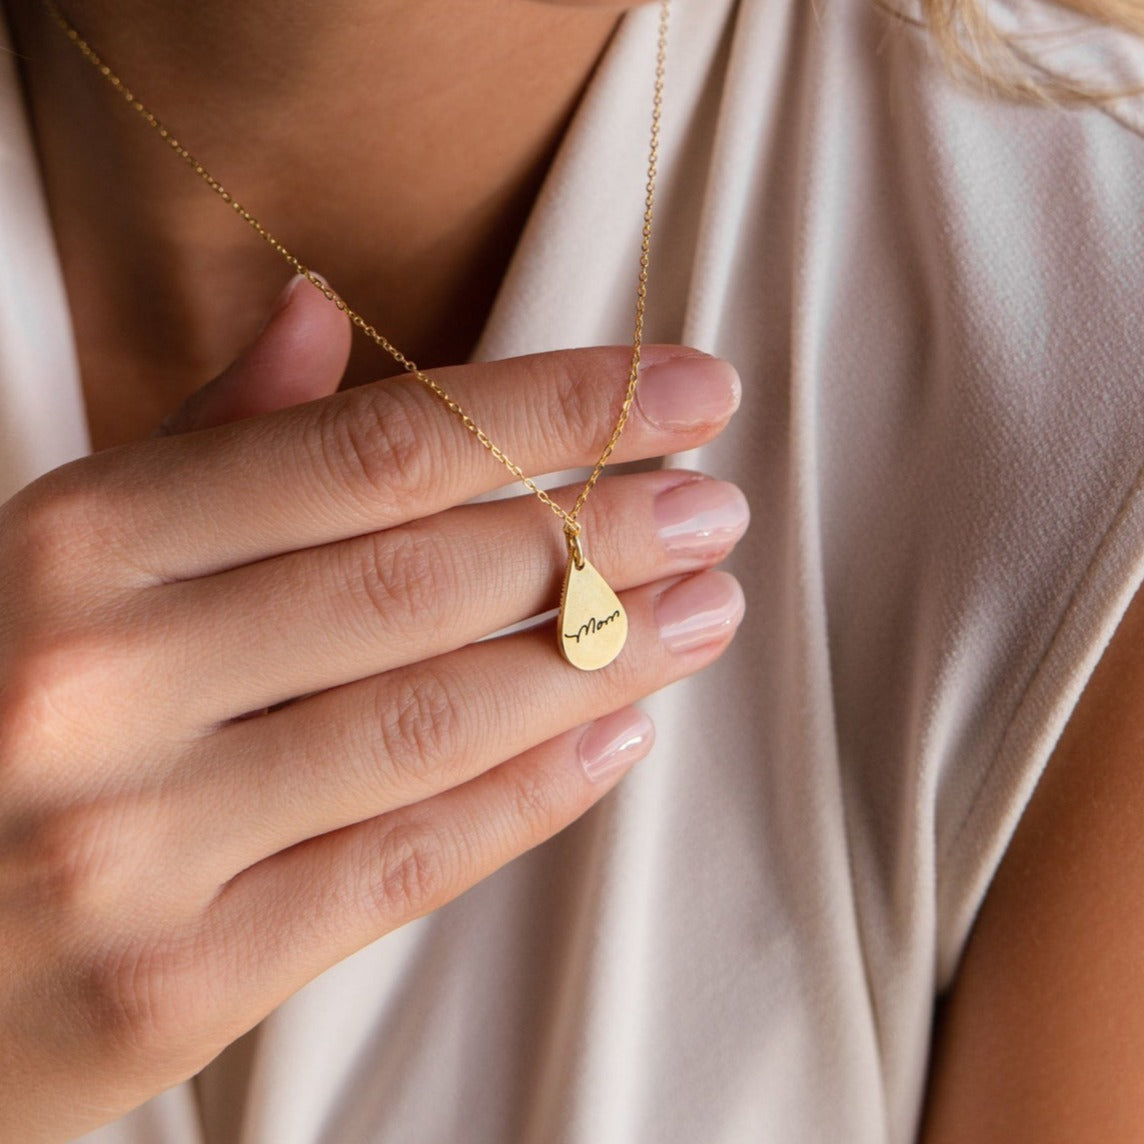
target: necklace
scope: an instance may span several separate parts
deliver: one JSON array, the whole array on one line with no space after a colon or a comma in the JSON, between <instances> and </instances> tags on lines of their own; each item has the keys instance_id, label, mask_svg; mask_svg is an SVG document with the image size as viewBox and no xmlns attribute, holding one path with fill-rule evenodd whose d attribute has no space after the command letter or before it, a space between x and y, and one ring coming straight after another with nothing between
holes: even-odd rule
<instances>
[{"instance_id":1,"label":"necklace","mask_svg":"<svg viewBox=\"0 0 1144 1144\"><path fill-rule=\"evenodd\" d=\"M559 610L556 641L563 656L571 665L586 671L605 667L619 655L627 638L628 620L619 598L585 556L580 514L609 461L625 429L638 387L648 284L671 0L661 0L645 201L639 265L632 357L628 382L613 430L570 511L561 506L498 447L460 404L345 301L334 289L294 254L218 181L177 139L78 32L53 0L40 0L47 12L76 48L189 168L274 250L290 266L350 319L353 325L438 398L485 450L563 522L568 557Z\"/></svg>"}]
</instances>

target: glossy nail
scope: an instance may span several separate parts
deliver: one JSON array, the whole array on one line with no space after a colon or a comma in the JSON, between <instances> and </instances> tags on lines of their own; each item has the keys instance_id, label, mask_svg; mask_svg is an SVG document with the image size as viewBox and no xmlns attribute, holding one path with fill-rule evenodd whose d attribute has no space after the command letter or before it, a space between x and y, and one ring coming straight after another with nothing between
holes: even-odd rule
<instances>
[{"instance_id":1,"label":"glossy nail","mask_svg":"<svg viewBox=\"0 0 1144 1144\"><path fill-rule=\"evenodd\" d=\"M595 783L602 782L625 770L647 754L654 741L654 726L643 712L629 708L612 714L588 726L581 738L578 750L580 763L589 780Z\"/></svg>"},{"instance_id":2,"label":"glossy nail","mask_svg":"<svg viewBox=\"0 0 1144 1144\"><path fill-rule=\"evenodd\" d=\"M298 290L307 280L302 274L296 274L285 285L276 300L269 316L268 321L282 312L289 306Z\"/></svg>"},{"instance_id":3,"label":"glossy nail","mask_svg":"<svg viewBox=\"0 0 1144 1144\"><path fill-rule=\"evenodd\" d=\"M659 494L654 503L654 519L660 541L668 553L680 556L698 556L718 553L728 548L742 536L749 522L749 508L742 492L734 485L716 480L696 479L674 487Z\"/></svg>"},{"instance_id":4,"label":"glossy nail","mask_svg":"<svg viewBox=\"0 0 1144 1144\"><path fill-rule=\"evenodd\" d=\"M732 576L721 572L707 572L677 583L662 594L655 604L655 616L662 641L673 652L689 651L723 639L731 634L743 617L745 604L741 587Z\"/></svg>"},{"instance_id":5,"label":"glossy nail","mask_svg":"<svg viewBox=\"0 0 1144 1144\"><path fill-rule=\"evenodd\" d=\"M737 372L728 362L716 358L695 355L670 358L647 367L641 374L636 403L646 419L661 429L682 430L718 423L729 417L738 407L741 396L741 385Z\"/></svg>"}]
</instances>

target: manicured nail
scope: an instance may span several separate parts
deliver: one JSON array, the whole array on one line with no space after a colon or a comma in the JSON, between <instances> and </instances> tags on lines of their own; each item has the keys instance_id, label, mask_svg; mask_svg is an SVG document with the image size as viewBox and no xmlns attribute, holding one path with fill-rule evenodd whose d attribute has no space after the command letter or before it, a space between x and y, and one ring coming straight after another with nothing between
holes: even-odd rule
<instances>
[{"instance_id":1,"label":"manicured nail","mask_svg":"<svg viewBox=\"0 0 1144 1144\"><path fill-rule=\"evenodd\" d=\"M303 275L295 274L287 283L277 297L264 323L263 330L276 317L288 307L298 287L307 281Z\"/></svg>"},{"instance_id":2,"label":"manicured nail","mask_svg":"<svg viewBox=\"0 0 1144 1144\"><path fill-rule=\"evenodd\" d=\"M698 478L658 494L654 506L654 517L659 537L666 551L678 556L698 556L717 553L729 547L743 534L749 522L749 508L742 492L731 483Z\"/></svg>"},{"instance_id":3,"label":"manicured nail","mask_svg":"<svg viewBox=\"0 0 1144 1144\"><path fill-rule=\"evenodd\" d=\"M704 356L672 357L649 366L641 372L637 396L637 403L643 415L654 425L666 430L683 430L721 422L730 416L738 407L741 396L741 384L736 370L726 361Z\"/></svg>"},{"instance_id":4,"label":"manicured nail","mask_svg":"<svg viewBox=\"0 0 1144 1144\"><path fill-rule=\"evenodd\" d=\"M649 717L636 709L625 709L597 721L587 728L579 743L579 758L584 771L591 782L600 783L625 770L647 754L654 741L654 728Z\"/></svg>"},{"instance_id":5,"label":"manicured nail","mask_svg":"<svg viewBox=\"0 0 1144 1144\"><path fill-rule=\"evenodd\" d=\"M706 572L675 584L661 595L655 606L655 616L662 641L673 652L688 651L725 638L737 627L743 616L745 605L742 589L732 576L721 572Z\"/></svg>"}]
</instances>

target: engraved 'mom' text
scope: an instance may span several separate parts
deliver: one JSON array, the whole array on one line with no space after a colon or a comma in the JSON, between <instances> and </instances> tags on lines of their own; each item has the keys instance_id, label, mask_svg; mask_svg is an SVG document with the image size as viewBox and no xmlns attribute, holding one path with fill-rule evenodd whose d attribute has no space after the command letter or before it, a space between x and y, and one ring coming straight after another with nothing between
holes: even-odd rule
<instances>
[{"instance_id":1,"label":"engraved 'mom' text","mask_svg":"<svg viewBox=\"0 0 1144 1144\"><path fill-rule=\"evenodd\" d=\"M593 617L580 626L578 631L574 633L564 633L564 640L573 640L578 644L585 638L596 634L608 626L620 619L621 613L617 608L612 614L602 618Z\"/></svg>"}]
</instances>

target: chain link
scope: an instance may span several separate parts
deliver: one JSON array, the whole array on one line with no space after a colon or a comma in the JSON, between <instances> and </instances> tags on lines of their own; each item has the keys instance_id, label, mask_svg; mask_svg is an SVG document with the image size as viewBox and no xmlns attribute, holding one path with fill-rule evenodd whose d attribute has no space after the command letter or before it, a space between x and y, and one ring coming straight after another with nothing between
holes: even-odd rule
<instances>
[{"instance_id":1,"label":"chain link","mask_svg":"<svg viewBox=\"0 0 1144 1144\"><path fill-rule=\"evenodd\" d=\"M646 309L666 70L671 0L661 0L645 203L640 254L632 357L628 383L614 429L571 510L565 510L495 444L466 410L447 392L338 295L329 284L301 261L192 155L78 32L53 0L41 0L47 13L89 62L192 171L298 274L304 277L353 322L355 327L434 394L491 455L563 522L569 543L577 542L581 532L578 517L608 463L626 427L638 388Z\"/></svg>"}]
</instances>

